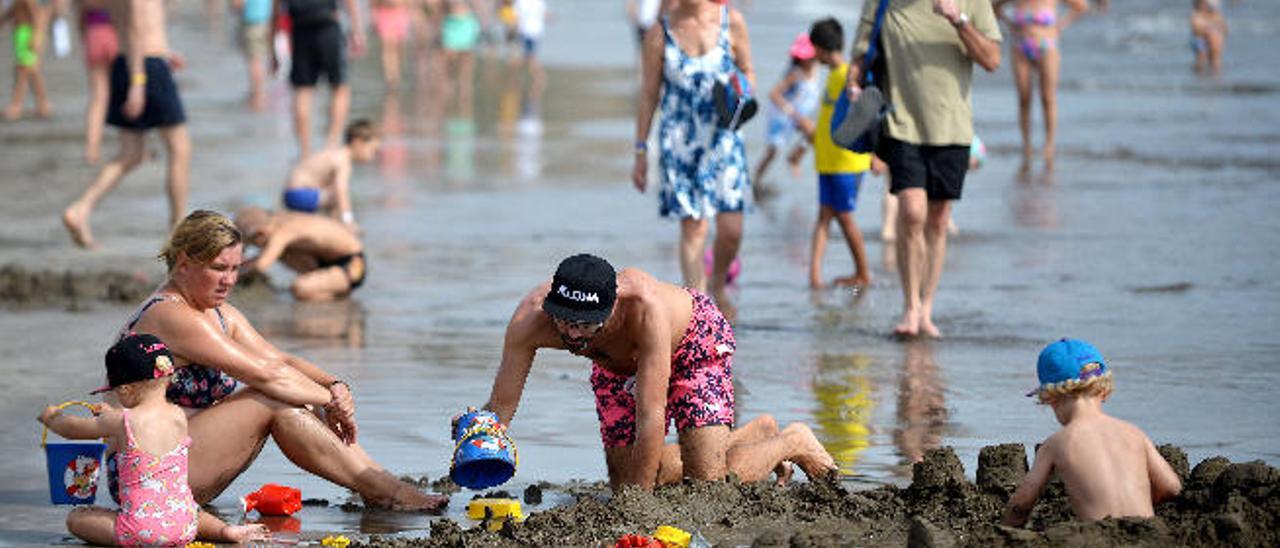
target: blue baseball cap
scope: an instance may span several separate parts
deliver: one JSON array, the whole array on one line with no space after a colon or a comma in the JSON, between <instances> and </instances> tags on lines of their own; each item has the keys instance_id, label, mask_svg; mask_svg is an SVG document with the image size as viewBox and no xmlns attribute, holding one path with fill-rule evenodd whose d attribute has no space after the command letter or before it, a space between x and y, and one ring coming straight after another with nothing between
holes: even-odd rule
<instances>
[{"instance_id":1,"label":"blue baseball cap","mask_svg":"<svg viewBox=\"0 0 1280 548\"><path fill-rule=\"evenodd\" d=\"M1026 395L1033 396L1067 381L1082 381L1109 373L1109 369L1098 349L1089 343L1078 339L1063 338L1045 347L1040 354L1037 363L1037 370L1040 386Z\"/></svg>"}]
</instances>

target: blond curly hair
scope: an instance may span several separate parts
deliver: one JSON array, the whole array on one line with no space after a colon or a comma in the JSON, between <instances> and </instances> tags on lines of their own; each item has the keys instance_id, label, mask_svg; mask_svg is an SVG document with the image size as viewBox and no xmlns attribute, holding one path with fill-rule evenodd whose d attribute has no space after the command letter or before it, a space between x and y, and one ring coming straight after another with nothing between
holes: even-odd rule
<instances>
[{"instance_id":1,"label":"blond curly hair","mask_svg":"<svg viewBox=\"0 0 1280 548\"><path fill-rule=\"evenodd\" d=\"M1112 392L1114 385L1112 371L1108 368L1105 372L1097 375L1091 376L1083 380L1077 379L1069 379L1043 386L1038 392L1039 402L1043 404L1048 404L1055 400L1085 396L1106 398ZM1090 366L1096 368L1102 366L1095 363L1085 364L1081 371L1087 371Z\"/></svg>"}]
</instances>

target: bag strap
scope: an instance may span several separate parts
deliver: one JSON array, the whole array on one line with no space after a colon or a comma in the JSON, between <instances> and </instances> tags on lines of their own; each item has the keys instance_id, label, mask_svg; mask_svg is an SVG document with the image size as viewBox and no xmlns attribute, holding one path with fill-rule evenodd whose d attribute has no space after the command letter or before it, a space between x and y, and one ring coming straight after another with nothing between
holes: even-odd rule
<instances>
[{"instance_id":1,"label":"bag strap","mask_svg":"<svg viewBox=\"0 0 1280 548\"><path fill-rule=\"evenodd\" d=\"M880 0L877 9L875 21L869 39L868 49L863 58L862 69L864 79L867 84L874 84L874 77L870 68L878 54L878 45L884 17L888 7L889 0Z\"/></svg>"}]
</instances>

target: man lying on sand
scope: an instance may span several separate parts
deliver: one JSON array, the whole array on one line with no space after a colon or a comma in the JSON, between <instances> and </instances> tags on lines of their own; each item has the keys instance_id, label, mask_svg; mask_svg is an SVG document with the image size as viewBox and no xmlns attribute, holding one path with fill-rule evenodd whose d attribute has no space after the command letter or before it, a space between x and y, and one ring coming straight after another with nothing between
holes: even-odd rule
<instances>
[{"instance_id":1,"label":"man lying on sand","mask_svg":"<svg viewBox=\"0 0 1280 548\"><path fill-rule=\"evenodd\" d=\"M242 273L263 273L278 260L299 274L291 285L291 291L298 300L315 301L332 300L349 294L364 283L367 267L361 242L342 222L316 214L285 212L272 213L256 207L248 207L237 212L235 221L246 242L262 249L257 257L242 264Z\"/></svg>"},{"instance_id":2,"label":"man lying on sand","mask_svg":"<svg viewBox=\"0 0 1280 548\"><path fill-rule=\"evenodd\" d=\"M619 273L605 260L585 253L562 260L553 278L532 290L519 304L506 329L502 360L486 407L508 424L515 412L537 349L564 349L593 360L591 376L611 486L635 485L648 489L658 484L678 482L683 477L718 481L731 471L744 481L760 481L776 471L781 482L789 478L789 461L798 464L811 479L829 477L837 471L834 461L808 427L797 422L780 431L771 417L763 416L734 431L734 391L731 367L736 344L732 329L710 298L700 292L659 281L645 272L630 268ZM664 447L663 440L672 419L679 430L679 444Z\"/></svg>"},{"instance_id":3,"label":"man lying on sand","mask_svg":"<svg viewBox=\"0 0 1280 548\"><path fill-rule=\"evenodd\" d=\"M1025 524L1042 489L1055 471L1063 481L1076 517L1083 520L1095 520L1110 517L1152 517L1155 504L1177 496L1182 487L1179 477L1142 431L1132 424L1106 415L1100 408L1112 391L1112 374L1097 349L1085 341L1063 339L1046 347L1039 356L1037 369L1041 386L1031 395L1038 395L1041 402L1049 404L1063 428L1048 438L1038 450L1033 466L1009 501L1003 521L1005 525L1019 527Z\"/></svg>"}]
</instances>

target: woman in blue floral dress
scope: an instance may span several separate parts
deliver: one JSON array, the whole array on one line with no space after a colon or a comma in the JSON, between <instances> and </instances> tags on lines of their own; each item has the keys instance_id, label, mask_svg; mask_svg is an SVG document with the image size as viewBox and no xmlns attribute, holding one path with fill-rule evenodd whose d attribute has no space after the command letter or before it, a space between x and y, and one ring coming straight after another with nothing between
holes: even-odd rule
<instances>
[{"instance_id":1,"label":"woman in blue floral dress","mask_svg":"<svg viewBox=\"0 0 1280 548\"><path fill-rule=\"evenodd\" d=\"M661 25L654 25L646 32L643 55L643 79L636 129L633 183L641 193L647 188L647 142L657 105L662 109L659 124L660 173L659 208L661 216L681 219L680 261L685 285L702 291L708 290L702 257L711 218L717 222L710 292L727 315L732 313L724 292L727 271L738 251L741 242L744 210L751 190L741 132L718 127L712 92L715 81L725 81L737 70L755 87L748 33L742 14L715 0L676 0Z\"/></svg>"}]
</instances>

